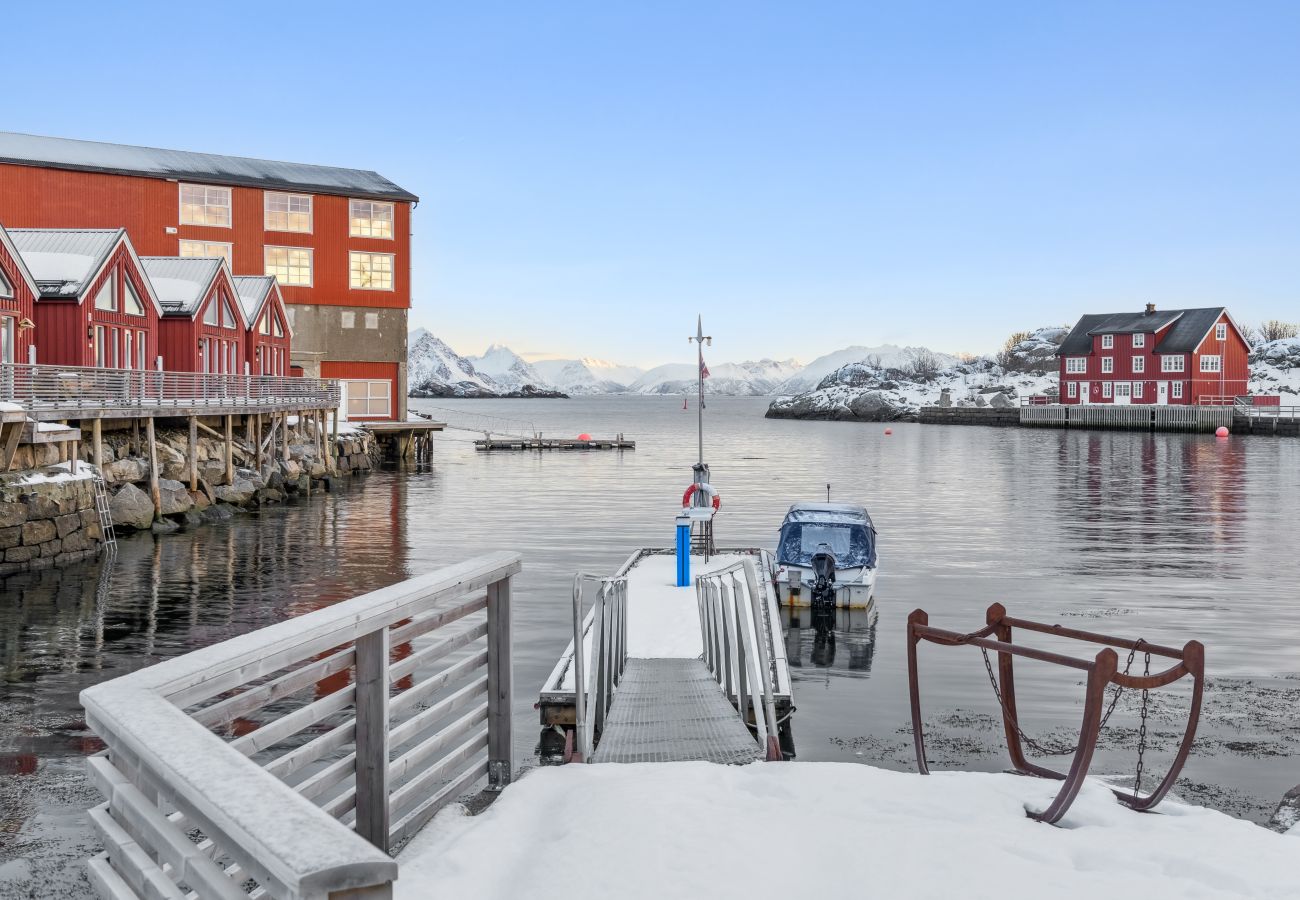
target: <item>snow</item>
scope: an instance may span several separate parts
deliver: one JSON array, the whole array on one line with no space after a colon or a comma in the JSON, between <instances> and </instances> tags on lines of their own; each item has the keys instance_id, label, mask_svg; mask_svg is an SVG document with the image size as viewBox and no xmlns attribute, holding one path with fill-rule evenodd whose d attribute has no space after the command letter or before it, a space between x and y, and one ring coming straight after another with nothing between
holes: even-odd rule
<instances>
[{"instance_id":1,"label":"snow","mask_svg":"<svg viewBox=\"0 0 1300 900\"><path fill-rule=\"evenodd\" d=\"M69 461L45 467L42 471L38 471L27 474L16 480L14 484L29 485L51 483L60 483L93 479L96 470L93 465L79 461L76 475L71 474Z\"/></svg>"},{"instance_id":2,"label":"snow","mask_svg":"<svg viewBox=\"0 0 1300 900\"><path fill-rule=\"evenodd\" d=\"M676 558L674 554L654 554L642 557L628 574L627 653L632 658L698 658L703 652L696 592L694 586L676 587ZM707 564L702 556L691 556L691 579L707 573L725 568L745 558L738 553L711 556Z\"/></svg>"},{"instance_id":3,"label":"snow","mask_svg":"<svg viewBox=\"0 0 1300 900\"><path fill-rule=\"evenodd\" d=\"M0 412L7 412L22 411L25 409L20 405L12 402L0 401Z\"/></svg>"},{"instance_id":4,"label":"snow","mask_svg":"<svg viewBox=\"0 0 1300 900\"><path fill-rule=\"evenodd\" d=\"M795 375L785 380L776 387L775 394L795 394L815 389L824 378L847 364L861 362L869 358L879 357L881 366L888 368L900 368L910 360L912 354L923 348L901 347L889 343L875 347L853 346L819 357L804 367ZM941 367L955 365L958 361L956 357L940 353L935 353Z\"/></svg>"},{"instance_id":5,"label":"snow","mask_svg":"<svg viewBox=\"0 0 1300 900\"><path fill-rule=\"evenodd\" d=\"M506 346L493 344L489 346L482 356L467 358L478 373L486 376L508 391L520 390L527 385L542 389L553 389L552 385L519 356Z\"/></svg>"},{"instance_id":6,"label":"snow","mask_svg":"<svg viewBox=\"0 0 1300 900\"><path fill-rule=\"evenodd\" d=\"M644 373L642 369L588 357L577 359L538 359L531 362L533 369L546 381L565 393L578 394L627 393L628 386Z\"/></svg>"},{"instance_id":7,"label":"snow","mask_svg":"<svg viewBox=\"0 0 1300 900\"><path fill-rule=\"evenodd\" d=\"M1297 841L1224 814L1166 799L1156 814L1139 814L1121 806L1102 783L1089 780L1058 828L1029 819L1024 810L1044 808L1061 783L1007 774L945 773L923 776L848 763L756 763L738 768L693 762L660 764L576 765L537 768L510 787L481 816L469 817L458 805L445 810L398 856L397 900L455 897L461 900L494 900L527 896L536 900L650 900L703 897L718 900L788 897L1025 898L1296 898L1300 896Z\"/></svg>"},{"instance_id":8,"label":"snow","mask_svg":"<svg viewBox=\"0 0 1300 900\"><path fill-rule=\"evenodd\" d=\"M153 286L160 303L177 303L190 306L196 300L197 296L204 285L188 279L161 277L150 275L150 282Z\"/></svg>"},{"instance_id":9,"label":"snow","mask_svg":"<svg viewBox=\"0 0 1300 900\"><path fill-rule=\"evenodd\" d=\"M73 293L80 289L80 283L90 274L90 270L96 261L94 256L68 252L40 251L22 251L21 256L37 282L66 282L73 286Z\"/></svg>"},{"instance_id":10,"label":"snow","mask_svg":"<svg viewBox=\"0 0 1300 900\"><path fill-rule=\"evenodd\" d=\"M444 342L426 331L417 339L408 343L408 381L412 393L429 391L434 388L449 387L463 394L496 393L501 389L493 379L478 372L473 363L455 352Z\"/></svg>"}]
</instances>

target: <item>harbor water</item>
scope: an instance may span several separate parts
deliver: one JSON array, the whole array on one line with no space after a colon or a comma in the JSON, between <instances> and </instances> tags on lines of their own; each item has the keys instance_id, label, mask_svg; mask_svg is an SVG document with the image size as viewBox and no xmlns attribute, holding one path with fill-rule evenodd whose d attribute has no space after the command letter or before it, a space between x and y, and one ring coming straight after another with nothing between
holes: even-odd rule
<instances>
[{"instance_id":1,"label":"harbor water","mask_svg":"<svg viewBox=\"0 0 1300 900\"><path fill-rule=\"evenodd\" d=\"M782 514L796 500L830 499L868 505L879 531L880 572L875 613L840 612L834 633L818 635L800 614L789 614L787 639L795 680L797 757L913 768L903 627L910 610L924 608L936 626L969 632L982 625L988 604L1002 602L1014 615L1175 646L1195 638L1206 644L1209 685L1198 740L1174 794L1265 823L1284 792L1300 782L1300 601L1300 554L1294 552L1300 494L1300 440L1273 438L932 426L767 420L762 398L709 399L705 453L723 501L715 530L719 546L773 546ZM477 452L472 433L449 431L436 438L431 470L375 474L323 496L171 535L126 537L112 566L97 562L0 579L0 897L82 896L86 887L77 861L97 848L82 812L98 798L82 776L84 756L99 747L82 722L77 693L90 684L489 550L517 550L525 560L515 591L515 669L520 759L530 763L538 732L532 701L571 633L570 583L575 569L614 571L636 546L673 546L674 516L695 459L696 410L676 397L607 397L546 401L413 401L413 405L528 420L548 437L624 434L638 443L634 451ZM931 767L999 770L1007 766L998 708L977 649L922 646L920 669ZM1042 741L1067 745L1077 736L1083 690L1076 671L1030 663L1016 669L1021 724ZM1164 772L1185 721L1189 692L1181 686L1150 696L1146 787ZM1136 762L1139 697L1125 695L1104 734L1093 772L1131 786ZM1095 646L1047 645L1090 657Z\"/></svg>"}]
</instances>

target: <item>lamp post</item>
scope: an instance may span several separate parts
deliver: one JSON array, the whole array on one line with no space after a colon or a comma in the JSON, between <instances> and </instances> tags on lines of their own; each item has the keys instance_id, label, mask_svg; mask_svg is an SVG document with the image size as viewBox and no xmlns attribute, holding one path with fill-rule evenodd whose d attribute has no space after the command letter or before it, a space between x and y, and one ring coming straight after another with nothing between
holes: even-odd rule
<instances>
[{"instance_id":1,"label":"lamp post","mask_svg":"<svg viewBox=\"0 0 1300 900\"><path fill-rule=\"evenodd\" d=\"M698 429L698 464L703 467L703 447L702 426L704 365L702 349L706 342L711 347L711 336L704 335L702 331L702 316L697 316L697 335L688 338L688 342L694 342L697 346L697 371L698 393L697 403Z\"/></svg>"}]
</instances>

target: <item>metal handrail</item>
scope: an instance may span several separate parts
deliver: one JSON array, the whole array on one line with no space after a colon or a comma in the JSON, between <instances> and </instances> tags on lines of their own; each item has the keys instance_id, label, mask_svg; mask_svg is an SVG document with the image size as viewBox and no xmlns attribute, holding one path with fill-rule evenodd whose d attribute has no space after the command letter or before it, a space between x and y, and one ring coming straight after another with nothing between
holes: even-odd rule
<instances>
[{"instance_id":1,"label":"metal handrail","mask_svg":"<svg viewBox=\"0 0 1300 900\"><path fill-rule=\"evenodd\" d=\"M706 665L746 723L753 719L758 741L768 761L781 760L770 648L760 596L758 576L753 560L746 558L723 569L696 578L697 598Z\"/></svg>"},{"instance_id":2,"label":"metal handrail","mask_svg":"<svg viewBox=\"0 0 1300 900\"><path fill-rule=\"evenodd\" d=\"M591 762L597 733L603 728L627 661L627 579L623 576L603 576L579 571L574 577L573 594L573 662L575 714L575 746L568 759L574 762ZM584 639L583 586L588 580L601 582L591 612L591 658L596 663L589 670L586 643ZM588 699L594 699L594 711L588 708Z\"/></svg>"},{"instance_id":3,"label":"metal handrail","mask_svg":"<svg viewBox=\"0 0 1300 900\"><path fill-rule=\"evenodd\" d=\"M0 364L0 401L16 403L28 411L51 410L71 412L104 409L152 409L156 408L285 405L337 407L341 399L338 380L290 376L263 376L24 364Z\"/></svg>"}]
</instances>

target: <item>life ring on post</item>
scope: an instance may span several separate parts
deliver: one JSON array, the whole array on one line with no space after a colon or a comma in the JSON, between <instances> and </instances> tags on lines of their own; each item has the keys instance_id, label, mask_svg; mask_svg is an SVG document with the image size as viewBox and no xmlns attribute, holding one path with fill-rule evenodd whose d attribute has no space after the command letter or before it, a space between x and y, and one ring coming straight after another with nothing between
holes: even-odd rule
<instances>
[{"instance_id":1,"label":"life ring on post","mask_svg":"<svg viewBox=\"0 0 1300 900\"><path fill-rule=\"evenodd\" d=\"M691 501L697 490L702 490L711 497L711 505L715 512L720 509L721 502L720 495L715 488L708 484L696 484L692 483L685 491L682 500L683 509L691 506Z\"/></svg>"}]
</instances>

